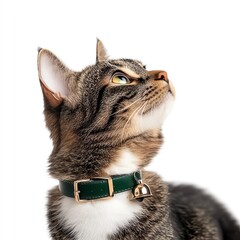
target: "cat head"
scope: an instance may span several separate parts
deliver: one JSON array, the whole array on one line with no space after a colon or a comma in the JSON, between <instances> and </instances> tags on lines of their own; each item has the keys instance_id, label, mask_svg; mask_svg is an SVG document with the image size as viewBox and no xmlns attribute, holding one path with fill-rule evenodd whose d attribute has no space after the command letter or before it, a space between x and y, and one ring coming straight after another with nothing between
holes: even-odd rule
<instances>
[{"instance_id":1,"label":"cat head","mask_svg":"<svg viewBox=\"0 0 240 240\"><path fill-rule=\"evenodd\" d=\"M50 160L50 173L58 178L72 178L80 175L97 175L101 173L109 174L113 171L106 170L117 164L123 154L137 158L135 165L139 168L145 166L156 153L162 142L161 127L173 103L175 92L166 72L160 70L148 71L140 61L129 59L110 60L102 43L99 39L97 45L96 64L87 67L80 72L72 71L67 67L52 53L45 49L39 49L38 58L38 69L40 82L44 98L46 124L50 131L54 147Z\"/></svg>"}]
</instances>

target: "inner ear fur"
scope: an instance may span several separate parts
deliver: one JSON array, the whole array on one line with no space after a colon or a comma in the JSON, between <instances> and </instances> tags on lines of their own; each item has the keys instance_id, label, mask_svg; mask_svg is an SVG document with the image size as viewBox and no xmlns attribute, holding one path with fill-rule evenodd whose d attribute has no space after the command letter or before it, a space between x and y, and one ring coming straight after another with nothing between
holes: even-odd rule
<instances>
[{"instance_id":1,"label":"inner ear fur","mask_svg":"<svg viewBox=\"0 0 240 240\"><path fill-rule=\"evenodd\" d=\"M53 107L57 107L62 103L63 99L67 97L69 93L67 79L67 74L68 76L70 70L51 52L49 50L43 49L39 49L38 54L38 72L40 83L42 90L44 96L47 102Z\"/></svg>"}]
</instances>

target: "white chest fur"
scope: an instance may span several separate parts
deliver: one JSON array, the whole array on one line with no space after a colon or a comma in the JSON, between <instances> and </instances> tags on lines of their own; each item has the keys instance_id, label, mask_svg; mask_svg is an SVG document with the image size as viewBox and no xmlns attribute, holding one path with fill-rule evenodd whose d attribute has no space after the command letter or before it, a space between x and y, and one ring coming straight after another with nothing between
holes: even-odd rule
<instances>
[{"instance_id":1,"label":"white chest fur","mask_svg":"<svg viewBox=\"0 0 240 240\"><path fill-rule=\"evenodd\" d=\"M64 221L64 225L68 228L73 228L78 240L102 240L107 239L107 235L114 234L121 227L127 226L130 220L134 219L137 213L141 212L141 205L137 202L133 202L128 200L129 192L125 192L115 195L113 199L107 200L101 200L85 203L77 204L74 199L66 197L62 198L61 209L61 213L59 217Z\"/></svg>"},{"instance_id":2,"label":"white chest fur","mask_svg":"<svg viewBox=\"0 0 240 240\"><path fill-rule=\"evenodd\" d=\"M134 201L130 201L129 198L130 192L124 192L115 195L112 199L104 200L100 200L77 204L73 198L64 197L61 201L61 212L59 216L63 221L66 228L73 228L73 230L79 240L103 240L107 239L108 235L116 233L118 229L122 227L127 226L129 222L135 218L137 214L141 213L141 203ZM130 157L131 154L127 149L122 155L117 163L109 168L107 172L110 174L118 174L131 172L136 170L136 166L134 162L135 157L133 156Z\"/></svg>"}]
</instances>

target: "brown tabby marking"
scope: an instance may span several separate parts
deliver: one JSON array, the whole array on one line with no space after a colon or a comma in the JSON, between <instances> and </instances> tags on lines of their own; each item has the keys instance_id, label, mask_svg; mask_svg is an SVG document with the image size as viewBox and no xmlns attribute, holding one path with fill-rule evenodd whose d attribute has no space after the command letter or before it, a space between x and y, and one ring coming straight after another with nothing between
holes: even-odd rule
<instances>
[{"instance_id":1,"label":"brown tabby marking","mask_svg":"<svg viewBox=\"0 0 240 240\"><path fill-rule=\"evenodd\" d=\"M129 193L124 192L105 202L105 200L93 201L77 205L73 199L62 195L57 187L51 190L48 197L48 218L50 234L54 240L93 239L131 240L135 239L182 240L240 240L240 228L229 213L214 199L195 187L183 185L175 186L165 182L155 173L144 171L145 167L157 153L163 142L161 127L175 96L175 91L165 71L147 71L140 61L129 59L109 60L102 42L98 40L97 45L96 64L87 67L80 72L75 72L69 69L50 51L43 49L39 49L38 67L41 86L44 97L44 112L47 126L50 131L53 142L53 151L49 158L49 171L52 177L61 180L79 180L105 176L113 174L123 174L143 169L143 175L143 181L150 186L153 196L141 202L129 200ZM112 79L116 75L123 77L121 84L117 84ZM100 228L104 220L105 227ZM123 158L126 154L128 158Z\"/></svg>"}]
</instances>

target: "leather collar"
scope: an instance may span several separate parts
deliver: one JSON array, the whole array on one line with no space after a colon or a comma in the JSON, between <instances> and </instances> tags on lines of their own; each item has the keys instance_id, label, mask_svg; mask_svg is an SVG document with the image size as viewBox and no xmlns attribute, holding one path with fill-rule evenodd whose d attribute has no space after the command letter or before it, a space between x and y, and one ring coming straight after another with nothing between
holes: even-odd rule
<instances>
[{"instance_id":1,"label":"leather collar","mask_svg":"<svg viewBox=\"0 0 240 240\"><path fill-rule=\"evenodd\" d=\"M109 177L98 178L94 178L82 180L71 181L61 180L59 182L59 188L62 194L68 197L75 198L76 201L79 202L91 200L112 198L115 194L126 191L132 190L138 185L141 180L142 182L141 175L141 171L137 171L129 174L118 175L114 175Z\"/></svg>"}]
</instances>

